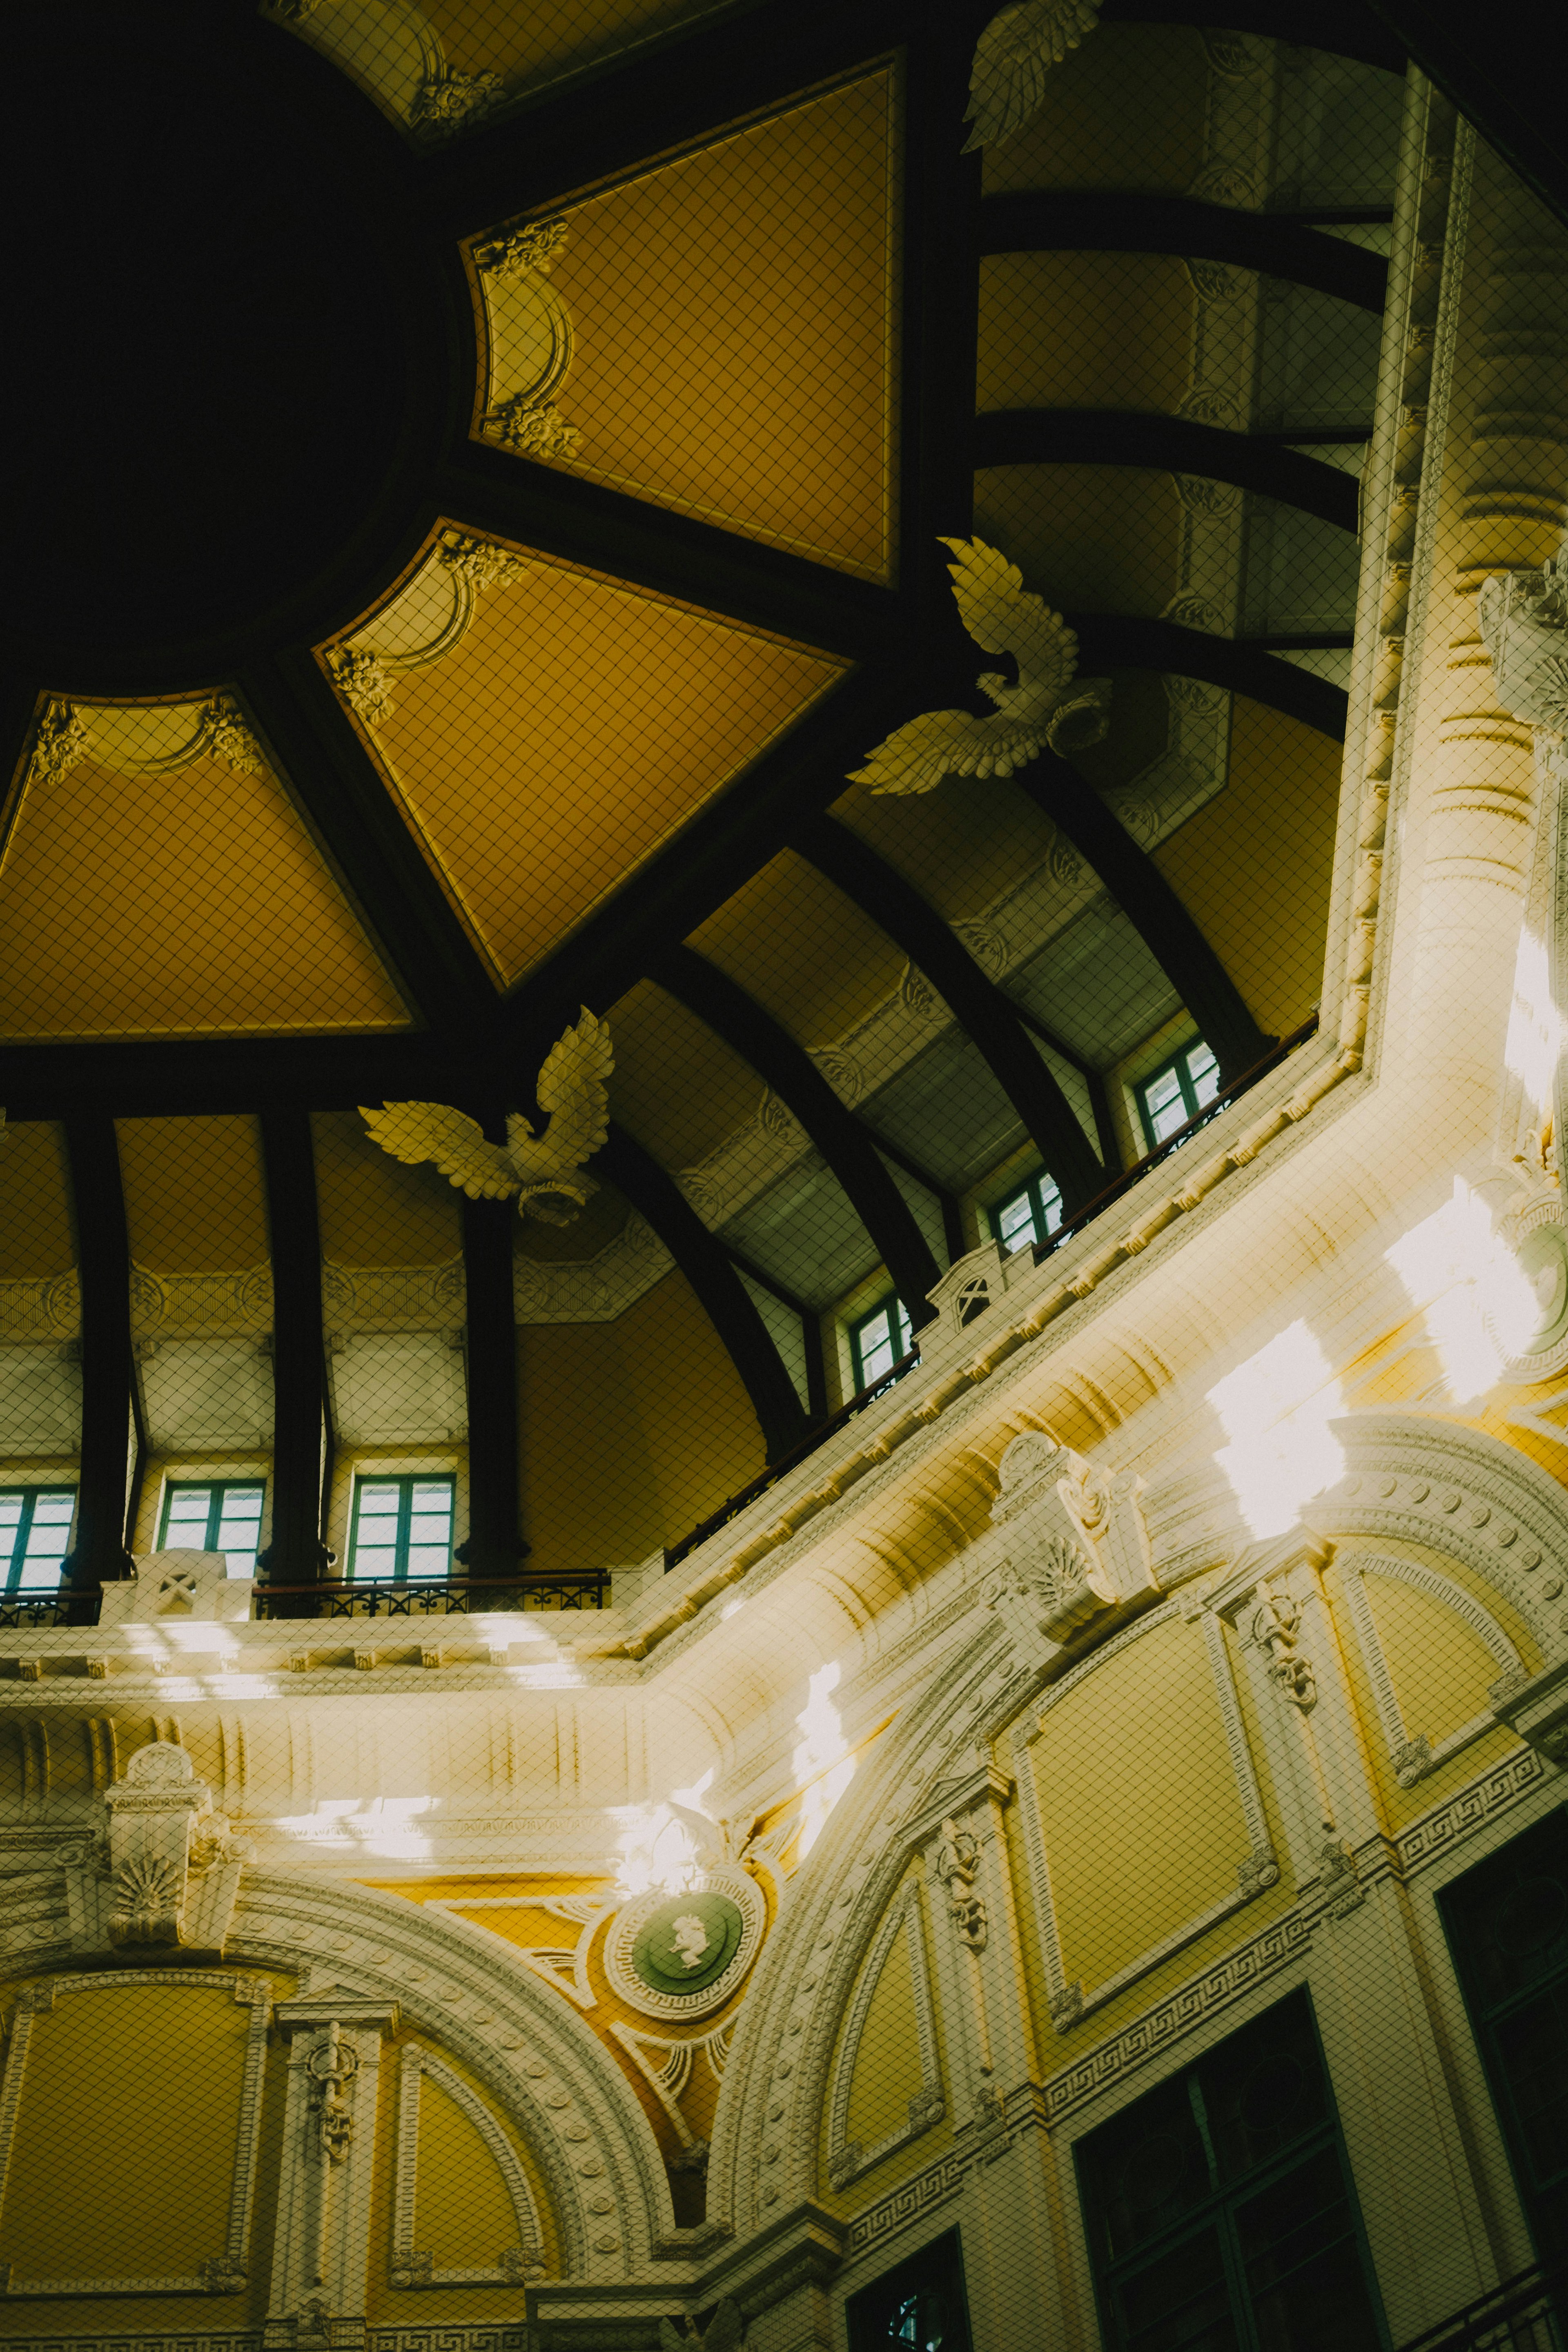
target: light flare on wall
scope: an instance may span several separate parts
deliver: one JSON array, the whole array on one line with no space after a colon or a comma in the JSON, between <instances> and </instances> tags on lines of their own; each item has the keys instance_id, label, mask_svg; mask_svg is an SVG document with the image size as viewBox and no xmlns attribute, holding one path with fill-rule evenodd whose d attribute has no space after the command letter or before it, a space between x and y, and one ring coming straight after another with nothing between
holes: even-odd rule
<instances>
[{"instance_id":1,"label":"light flare on wall","mask_svg":"<svg viewBox=\"0 0 1568 2352\"><path fill-rule=\"evenodd\" d=\"M830 1696L840 1681L841 1666L834 1661L809 1677L807 1706L795 1720L803 1736L793 1754L792 1764L797 1782L803 1785L801 1830L796 1858L804 1862L816 1842L836 1803L853 1778L855 1764L843 1736L840 1715Z\"/></svg>"},{"instance_id":2,"label":"light flare on wall","mask_svg":"<svg viewBox=\"0 0 1568 2352\"><path fill-rule=\"evenodd\" d=\"M1539 1116L1544 1118L1552 1108L1554 1079L1564 1043L1565 1026L1562 1013L1552 1001L1547 950L1544 942L1525 926L1521 933L1505 1055L1506 1067L1519 1079Z\"/></svg>"},{"instance_id":3,"label":"light flare on wall","mask_svg":"<svg viewBox=\"0 0 1568 2352\"><path fill-rule=\"evenodd\" d=\"M1479 1192L1456 1174L1452 1198L1401 1238L1385 1254L1415 1308L1423 1310L1426 1332L1438 1356L1449 1398L1455 1403L1468 1402L1494 1386L1511 1360L1525 1351L1540 1319L1541 1306L1531 1283L1509 1247L1494 1231L1490 1212Z\"/></svg>"},{"instance_id":4,"label":"light flare on wall","mask_svg":"<svg viewBox=\"0 0 1568 2352\"><path fill-rule=\"evenodd\" d=\"M1283 1532L1293 1524L1304 1504L1343 1475L1344 1454L1328 1424L1346 1409L1342 1387L1309 1325L1299 1318L1207 1391L1229 1442L1214 1455L1229 1482L1253 1537L1262 1539Z\"/></svg>"},{"instance_id":5,"label":"light flare on wall","mask_svg":"<svg viewBox=\"0 0 1568 2352\"><path fill-rule=\"evenodd\" d=\"M703 1826L712 1822L700 1802L715 1776L711 1766L694 1785L671 1791L667 1801L641 1810L619 1837L620 1861L616 1883L617 1892L626 1899L657 1888L669 1894L691 1892L704 1878L702 1848L709 1843ZM718 1844L718 1825L713 1823L712 1844Z\"/></svg>"}]
</instances>

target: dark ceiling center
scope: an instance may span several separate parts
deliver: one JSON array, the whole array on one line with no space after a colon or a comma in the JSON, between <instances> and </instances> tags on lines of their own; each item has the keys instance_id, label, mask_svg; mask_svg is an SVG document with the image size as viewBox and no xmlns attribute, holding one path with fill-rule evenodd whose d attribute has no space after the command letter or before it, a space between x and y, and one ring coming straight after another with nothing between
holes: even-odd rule
<instances>
[{"instance_id":1,"label":"dark ceiling center","mask_svg":"<svg viewBox=\"0 0 1568 2352\"><path fill-rule=\"evenodd\" d=\"M352 546L359 553L410 436L411 352L441 342L437 321L418 319L416 281L397 265L387 194L401 166L395 134L333 68L277 26L240 22L198 48L137 15L54 6L8 27L16 84L37 101L16 107L5 143L5 218L20 267L11 377L17 415L6 438L4 498L24 600L23 629L50 667L79 648L87 675L47 677L66 691L91 684L103 656L184 648L168 687L188 682L193 645L214 645L286 606Z\"/></svg>"}]
</instances>

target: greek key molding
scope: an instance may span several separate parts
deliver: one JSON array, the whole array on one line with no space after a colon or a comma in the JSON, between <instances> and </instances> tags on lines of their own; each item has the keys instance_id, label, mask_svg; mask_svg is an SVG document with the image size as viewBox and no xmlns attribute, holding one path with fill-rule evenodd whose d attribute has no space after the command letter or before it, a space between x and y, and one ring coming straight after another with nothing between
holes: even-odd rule
<instances>
[{"instance_id":1,"label":"greek key molding","mask_svg":"<svg viewBox=\"0 0 1568 2352\"><path fill-rule=\"evenodd\" d=\"M828 2175L835 2189L844 2189L942 2119L946 2110L940 2063L920 1879L911 1879L887 1916L860 1972L835 2069L829 2100ZM847 2133L854 2073L866 2024L882 1972L900 1935L905 1937L912 1979L920 2082L910 2100L905 2121L868 2148L849 2140Z\"/></svg>"},{"instance_id":2,"label":"greek key molding","mask_svg":"<svg viewBox=\"0 0 1568 2352\"><path fill-rule=\"evenodd\" d=\"M110 1994L118 1990L153 1985L186 1990L229 1990L235 2001L250 2010L243 2067L236 2148L224 2246L192 2273L174 2277L17 2279L15 2260L0 2257L0 2297L26 2297L238 2293L247 2285L255 2178L261 2122L261 2100L271 2003L270 1986L257 1978L217 1971L140 1970L110 1975L89 1974L47 1979L23 1989L12 2009L10 2042L0 2100L0 2213L4 2203L34 2021L68 1994ZM191 2344L243 2340L192 2337Z\"/></svg>"},{"instance_id":3,"label":"greek key molding","mask_svg":"<svg viewBox=\"0 0 1568 2352\"><path fill-rule=\"evenodd\" d=\"M1383 1647L1363 1580L1373 1573L1420 1591L1450 1610L1482 1641L1504 1677L1526 1671L1516 1647L1494 1617L1458 1583L1440 1572L1396 1556L1354 1551L1340 1555L1347 1606L1372 1686L1380 1724L1398 1785L1408 1788L1476 1739L1497 1728L1497 1717L1488 1709L1434 1744L1425 1733L1408 1730Z\"/></svg>"},{"instance_id":4,"label":"greek key molding","mask_svg":"<svg viewBox=\"0 0 1568 2352\"><path fill-rule=\"evenodd\" d=\"M510 2142L482 2101L452 2069L416 2042L400 2047L390 2284L398 2288L528 2284L544 2277L539 2215L523 2170ZM437 2270L430 2252L415 2250L421 2085L426 2075L448 2096L478 2131L502 2176L517 2223L518 2243L500 2251L494 2267Z\"/></svg>"}]
</instances>

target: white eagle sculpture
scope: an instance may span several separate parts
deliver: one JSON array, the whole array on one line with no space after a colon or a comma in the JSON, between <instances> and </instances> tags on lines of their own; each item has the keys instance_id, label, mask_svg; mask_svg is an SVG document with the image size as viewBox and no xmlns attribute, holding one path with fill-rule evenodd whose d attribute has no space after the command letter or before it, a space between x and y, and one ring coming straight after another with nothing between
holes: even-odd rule
<instances>
[{"instance_id":1,"label":"white eagle sculpture","mask_svg":"<svg viewBox=\"0 0 1568 2352\"><path fill-rule=\"evenodd\" d=\"M976 47L972 69L970 100L966 117L972 126L963 152L995 144L1026 123L1042 103L1046 73L1098 25L1100 0L1024 0L1004 8L989 22Z\"/></svg>"},{"instance_id":2,"label":"white eagle sculpture","mask_svg":"<svg viewBox=\"0 0 1568 2352\"><path fill-rule=\"evenodd\" d=\"M578 1024L565 1031L544 1062L536 1084L537 1103L549 1118L542 1138L520 1114L509 1114L505 1146L487 1140L479 1123L454 1108L429 1102L393 1102L377 1110L360 1106L369 1134L391 1156L410 1164L432 1161L451 1184L471 1198L518 1198L519 1213L558 1225L569 1224L598 1186L583 1165L605 1142L608 1126L607 1079L614 1066L608 1025L584 1007Z\"/></svg>"},{"instance_id":3,"label":"white eagle sculpture","mask_svg":"<svg viewBox=\"0 0 1568 2352\"><path fill-rule=\"evenodd\" d=\"M1108 679L1079 679L1069 696L1079 656L1076 635L1037 595L1025 591L1019 569L982 541L942 540L958 560L950 567L958 613L968 634L984 651L1012 653L1017 664L1017 684L1010 685L997 673L983 674L976 683L996 707L994 714L982 719L963 710L930 711L899 728L868 755L867 765L850 775L878 793L917 793L931 791L948 774L1006 777L1048 746L1060 753L1099 742L1108 730L1110 686Z\"/></svg>"}]
</instances>

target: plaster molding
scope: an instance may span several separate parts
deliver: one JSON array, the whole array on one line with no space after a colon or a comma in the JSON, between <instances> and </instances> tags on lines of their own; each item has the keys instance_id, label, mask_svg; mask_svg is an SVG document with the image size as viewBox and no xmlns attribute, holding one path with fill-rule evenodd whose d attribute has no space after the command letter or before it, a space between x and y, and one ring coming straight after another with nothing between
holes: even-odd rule
<instances>
[{"instance_id":1,"label":"plaster molding","mask_svg":"<svg viewBox=\"0 0 1568 2352\"><path fill-rule=\"evenodd\" d=\"M695 2138L679 2101L700 2056L704 2059L715 2081L721 2084L738 2019L732 2016L707 2033L674 2040L643 2031L620 2021L612 2021L609 2029L650 2087L674 2129L689 2169L705 2169L708 2151L707 2143Z\"/></svg>"},{"instance_id":2,"label":"plaster molding","mask_svg":"<svg viewBox=\"0 0 1568 2352\"><path fill-rule=\"evenodd\" d=\"M1062 2035L1278 1882L1279 1877L1255 1764L1237 1699L1223 1629L1208 1612L1199 1613L1180 1598L1152 1611L1096 1651L1044 1695L1033 1730L1026 1735L1019 1776L1020 1811L1036 1900L1050 2016L1058 2032ZM1047 1715L1089 1677L1152 1630L1179 1621L1194 1627L1204 1643L1248 1844L1237 1864L1237 1887L1184 1922L1111 1976L1089 1988L1068 1979L1051 1885L1048 1850L1031 1748Z\"/></svg>"},{"instance_id":3,"label":"plaster molding","mask_svg":"<svg viewBox=\"0 0 1568 2352\"><path fill-rule=\"evenodd\" d=\"M79 1952L105 1952L128 1947L174 1945L223 1952L249 1846L233 1838L226 1817L214 1811L209 1787L198 1780L183 1747L154 1739L135 1751L122 1778L106 1788L95 1806L95 1832L60 1850L72 1945Z\"/></svg>"},{"instance_id":4,"label":"plaster molding","mask_svg":"<svg viewBox=\"0 0 1568 2352\"><path fill-rule=\"evenodd\" d=\"M739 1867L711 1864L700 1873L700 1889L727 1897L740 1911L742 1926L739 1944L720 1975L699 1991L665 1994L646 1983L632 1964L633 1947L647 1918L674 1899L664 1887L656 1887L625 1903L613 1916L601 1951L605 1973L616 1996L640 2013L668 2021L700 2018L720 2008L739 1990L761 1950L766 1922L766 1906L761 1890L748 1872Z\"/></svg>"},{"instance_id":5,"label":"plaster molding","mask_svg":"<svg viewBox=\"0 0 1568 2352\"><path fill-rule=\"evenodd\" d=\"M241 1974L170 1969L56 1977L23 1988L11 2010L9 2046L0 2096L0 2212L13 2150L34 2021L65 1998L85 1995L105 1997L125 1989L153 1985L184 1990L229 1990L235 2001L249 2011L224 2245L190 2273L177 2276L120 2278L26 2278L17 2276L16 2256L0 2257L0 2298L238 2293L247 2285L268 2023L271 2013L270 1987L263 1980Z\"/></svg>"},{"instance_id":6,"label":"plaster molding","mask_svg":"<svg viewBox=\"0 0 1568 2352\"><path fill-rule=\"evenodd\" d=\"M363 2333L382 2043L399 2023L397 2002L363 1999L334 1988L323 1994L307 1992L278 2005L275 2018L289 2041L273 2254L264 2345L272 2352L304 2352L314 2343L330 2348L346 2328Z\"/></svg>"},{"instance_id":7,"label":"plaster molding","mask_svg":"<svg viewBox=\"0 0 1568 2352\"><path fill-rule=\"evenodd\" d=\"M887 1915L860 1971L834 2070L828 2102L827 2175L835 2190L845 2189L942 2120L946 2111L939 2057L920 1880L911 1878ZM920 2078L903 2123L869 2147L849 2140L847 2133L854 2073L867 2021L883 1969L900 1935L904 1939L911 1972Z\"/></svg>"},{"instance_id":8,"label":"plaster molding","mask_svg":"<svg viewBox=\"0 0 1568 2352\"><path fill-rule=\"evenodd\" d=\"M0 1281L0 1342L12 1343L33 1340L70 1339L79 1336L81 1310L80 1286L75 1268L52 1276Z\"/></svg>"},{"instance_id":9,"label":"plaster molding","mask_svg":"<svg viewBox=\"0 0 1568 2352\"><path fill-rule=\"evenodd\" d=\"M1339 1556L1348 1610L1373 1693L1374 1702L1396 1780L1406 1789L1476 1739L1495 1728L1495 1717L1487 1711L1434 1744L1423 1731L1412 1734L1405 1724L1365 1587L1365 1578L1373 1573L1415 1590L1449 1609L1484 1643L1502 1677L1522 1677L1525 1670L1516 1648L1496 1619L1452 1578L1397 1556L1354 1551Z\"/></svg>"},{"instance_id":10,"label":"plaster molding","mask_svg":"<svg viewBox=\"0 0 1568 2352\"><path fill-rule=\"evenodd\" d=\"M517 2153L488 2107L453 2070L416 2042L405 2042L399 2052L393 2229L388 2278L395 2288L503 2285L531 2284L544 2276L539 2216ZM426 2075L448 2096L478 2131L503 2178L517 2223L517 2243L500 2251L493 2267L436 2269L432 2254L415 2250L421 2083Z\"/></svg>"},{"instance_id":11,"label":"plaster molding","mask_svg":"<svg viewBox=\"0 0 1568 2352\"><path fill-rule=\"evenodd\" d=\"M29 787L56 782L86 759L94 738L85 720L69 702L51 700L37 725L26 779Z\"/></svg>"},{"instance_id":12,"label":"plaster molding","mask_svg":"<svg viewBox=\"0 0 1568 2352\"><path fill-rule=\"evenodd\" d=\"M452 2054L533 2152L544 2174L568 2279L612 2281L637 2272L674 2226L668 2183L653 2133L613 2056L573 2007L519 1962L519 1949L452 1913L339 1880L322 1882L248 1871L229 1947L271 1965L297 1969L308 1955L330 1955L326 1977L367 1998L395 1999L406 2021Z\"/></svg>"},{"instance_id":13,"label":"plaster molding","mask_svg":"<svg viewBox=\"0 0 1568 2352\"><path fill-rule=\"evenodd\" d=\"M354 1267L322 1262L322 1326L329 1335L397 1333L429 1330L449 1332L460 1329L466 1318L466 1284L461 1257L426 1266Z\"/></svg>"},{"instance_id":14,"label":"plaster molding","mask_svg":"<svg viewBox=\"0 0 1568 2352\"><path fill-rule=\"evenodd\" d=\"M513 1252L513 1318L521 1326L613 1321L622 1315L670 1271L675 1261L646 1221L634 1211L621 1234L591 1258L581 1260L543 1260Z\"/></svg>"}]
</instances>

